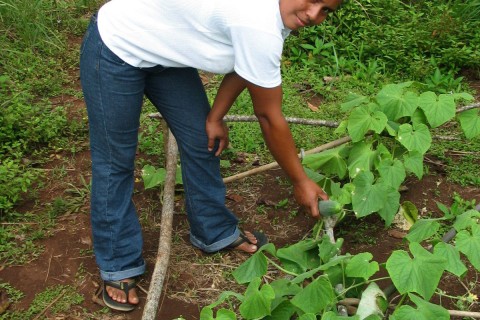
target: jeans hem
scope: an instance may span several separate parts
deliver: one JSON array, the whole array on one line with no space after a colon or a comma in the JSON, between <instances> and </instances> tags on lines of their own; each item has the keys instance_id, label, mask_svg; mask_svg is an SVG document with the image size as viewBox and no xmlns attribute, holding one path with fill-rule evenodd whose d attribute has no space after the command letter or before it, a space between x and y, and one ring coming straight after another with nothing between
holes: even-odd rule
<instances>
[{"instance_id":1,"label":"jeans hem","mask_svg":"<svg viewBox=\"0 0 480 320\"><path fill-rule=\"evenodd\" d=\"M115 281L127 279L135 277L141 275L145 272L146 266L144 262L141 266L134 268L126 270L119 271L113 272L108 272L101 270L100 271L100 275L103 281Z\"/></svg>"},{"instance_id":2,"label":"jeans hem","mask_svg":"<svg viewBox=\"0 0 480 320\"><path fill-rule=\"evenodd\" d=\"M195 235L190 234L190 240L193 245L198 248L207 253L212 253L220 250L226 247L230 244L234 242L239 236L240 235L240 231L238 227L235 227L235 229L232 235L219 241L213 243L209 245L207 245L203 243L194 236Z\"/></svg>"}]
</instances>

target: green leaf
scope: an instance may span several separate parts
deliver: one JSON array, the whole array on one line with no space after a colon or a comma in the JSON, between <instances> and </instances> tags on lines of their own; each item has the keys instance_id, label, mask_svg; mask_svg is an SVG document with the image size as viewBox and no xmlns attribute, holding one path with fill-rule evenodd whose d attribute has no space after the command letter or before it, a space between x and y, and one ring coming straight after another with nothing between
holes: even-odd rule
<instances>
[{"instance_id":1,"label":"green leaf","mask_svg":"<svg viewBox=\"0 0 480 320\"><path fill-rule=\"evenodd\" d=\"M416 221L410 229L408 235L405 237L411 242L420 242L432 236L438 232L440 225L437 221L433 220L425 219L421 219Z\"/></svg>"},{"instance_id":2,"label":"green leaf","mask_svg":"<svg viewBox=\"0 0 480 320\"><path fill-rule=\"evenodd\" d=\"M456 240L456 246L460 252L464 253L475 268L480 271L480 227L478 224L474 224L471 228L472 232L471 233L466 230L463 230L458 233L455 238Z\"/></svg>"},{"instance_id":3,"label":"green leaf","mask_svg":"<svg viewBox=\"0 0 480 320\"><path fill-rule=\"evenodd\" d=\"M352 257L350 261L349 260L345 272L348 277L358 278L362 278L367 280L374 274L379 271L379 266L376 261L370 262L374 256L370 252L366 252L364 253L360 253Z\"/></svg>"},{"instance_id":4,"label":"green leaf","mask_svg":"<svg viewBox=\"0 0 480 320\"><path fill-rule=\"evenodd\" d=\"M459 113L457 116L459 120L462 129L465 135L468 139L472 139L480 135L480 110L472 109Z\"/></svg>"},{"instance_id":5,"label":"green leaf","mask_svg":"<svg viewBox=\"0 0 480 320\"><path fill-rule=\"evenodd\" d=\"M340 239L337 239L335 244L331 242L329 237L326 235L324 235L320 244L319 245L319 254L320 258L323 263L327 263L329 261L340 252L341 247L343 243L343 239L339 238Z\"/></svg>"},{"instance_id":6,"label":"green leaf","mask_svg":"<svg viewBox=\"0 0 480 320\"><path fill-rule=\"evenodd\" d=\"M239 308L240 313L244 319L256 319L264 317L271 314L271 304L275 296L273 288L269 285L265 284L258 289L261 284L261 278L256 278L250 282L245 293L245 298Z\"/></svg>"},{"instance_id":7,"label":"green leaf","mask_svg":"<svg viewBox=\"0 0 480 320\"><path fill-rule=\"evenodd\" d=\"M449 244L443 242L439 242L434 248L434 254L441 257L445 257L447 259L447 263L446 270L454 274L459 277L461 277L468 270L460 258L460 254L458 250L453 246Z\"/></svg>"},{"instance_id":8,"label":"green leaf","mask_svg":"<svg viewBox=\"0 0 480 320\"><path fill-rule=\"evenodd\" d=\"M372 143L361 141L353 144L348 158L348 164L349 176L354 179L359 173L364 172L369 172L373 166L376 155L376 152L372 148Z\"/></svg>"},{"instance_id":9,"label":"green leaf","mask_svg":"<svg viewBox=\"0 0 480 320\"><path fill-rule=\"evenodd\" d=\"M471 209L465 212L460 215L457 216L453 226L458 232L465 229L470 228L473 224L477 224L478 222L477 221L480 217L480 213L476 210Z\"/></svg>"},{"instance_id":10,"label":"green leaf","mask_svg":"<svg viewBox=\"0 0 480 320\"><path fill-rule=\"evenodd\" d=\"M331 311L328 312L323 314L321 320L347 320L345 319L354 320L362 320L360 317L355 315L356 316L346 317L337 315L335 312ZM380 318L379 320L381 320Z\"/></svg>"},{"instance_id":11,"label":"green leaf","mask_svg":"<svg viewBox=\"0 0 480 320\"><path fill-rule=\"evenodd\" d=\"M411 118L411 123L415 126L419 124L423 124L427 125L428 123L428 121L425 114L423 110L419 108L417 108L417 109L414 113Z\"/></svg>"},{"instance_id":12,"label":"green leaf","mask_svg":"<svg viewBox=\"0 0 480 320\"><path fill-rule=\"evenodd\" d=\"M388 304L387 299L385 295L375 282L371 282L361 295L361 299L356 314L361 318L359 319L364 319L370 316L375 315L380 316L380 319L383 319L384 313L386 311Z\"/></svg>"},{"instance_id":13,"label":"green leaf","mask_svg":"<svg viewBox=\"0 0 480 320\"><path fill-rule=\"evenodd\" d=\"M397 139L407 150L412 151L419 151L422 155L430 148L432 140L430 132L426 125L420 124L413 128L410 124L402 124L399 128Z\"/></svg>"},{"instance_id":14,"label":"green leaf","mask_svg":"<svg viewBox=\"0 0 480 320\"><path fill-rule=\"evenodd\" d=\"M290 320L295 313L298 309L294 306L293 306L289 300L284 300L279 304L275 307L272 306L273 309L271 315L264 318L264 320Z\"/></svg>"},{"instance_id":15,"label":"green leaf","mask_svg":"<svg viewBox=\"0 0 480 320\"><path fill-rule=\"evenodd\" d=\"M383 208L386 202L385 195L388 189L388 186L382 183L374 183L374 175L370 172L361 172L354 180L355 190L352 199L353 210L354 210L357 217L361 217L366 216Z\"/></svg>"},{"instance_id":16,"label":"green leaf","mask_svg":"<svg viewBox=\"0 0 480 320\"><path fill-rule=\"evenodd\" d=\"M394 251L387 261L386 268L397 290L402 294L409 292L416 292L426 299L430 299L437 287L447 263L445 258L438 257L430 253L422 247L419 243L412 242L409 246L414 258L412 259L406 251L400 250Z\"/></svg>"},{"instance_id":17,"label":"green leaf","mask_svg":"<svg viewBox=\"0 0 480 320\"><path fill-rule=\"evenodd\" d=\"M380 176L385 183L393 187L393 188L398 189L405 179L406 175L405 167L401 161L397 159L392 160L383 160L377 169L379 172Z\"/></svg>"},{"instance_id":18,"label":"green leaf","mask_svg":"<svg viewBox=\"0 0 480 320\"><path fill-rule=\"evenodd\" d=\"M320 263L319 254L318 244L321 240L314 240L308 239L299 242L287 247L278 249L277 252L277 258L280 259L287 269L293 272L298 273L302 273L309 269L316 267Z\"/></svg>"},{"instance_id":19,"label":"green leaf","mask_svg":"<svg viewBox=\"0 0 480 320\"><path fill-rule=\"evenodd\" d=\"M153 188L159 185L163 185L165 181L166 176L166 172L165 168L161 168L157 169L153 166L149 165L145 165L142 170L142 178L144 182L144 188L146 189Z\"/></svg>"},{"instance_id":20,"label":"green leaf","mask_svg":"<svg viewBox=\"0 0 480 320\"><path fill-rule=\"evenodd\" d=\"M401 195L397 190L392 187L388 187L385 196L385 203L383 207L377 212L384 220L387 227L393 222L394 218L398 211L400 206L400 199Z\"/></svg>"},{"instance_id":21,"label":"green leaf","mask_svg":"<svg viewBox=\"0 0 480 320\"><path fill-rule=\"evenodd\" d=\"M304 169L306 173L308 178L309 178L313 181L318 184L318 183L326 178L326 176L319 173L307 167L304 167Z\"/></svg>"},{"instance_id":22,"label":"green leaf","mask_svg":"<svg viewBox=\"0 0 480 320\"><path fill-rule=\"evenodd\" d=\"M430 303L412 294L409 294L410 299L417 307L417 309L406 305L399 308L394 313L390 318L390 320L413 320L411 319L420 320L450 320L450 315L446 309L438 305Z\"/></svg>"},{"instance_id":23,"label":"green leaf","mask_svg":"<svg viewBox=\"0 0 480 320\"><path fill-rule=\"evenodd\" d=\"M267 259L263 252L258 251L254 254L248 259L244 262L236 269L232 273L236 281L241 284L249 282L258 277L261 277L267 273Z\"/></svg>"},{"instance_id":24,"label":"green leaf","mask_svg":"<svg viewBox=\"0 0 480 320\"><path fill-rule=\"evenodd\" d=\"M318 170L325 174L336 175L341 179L345 178L347 167L344 158L346 157L347 151L346 146L341 146L336 148L331 149L315 154L305 156L302 162L305 166L313 170Z\"/></svg>"},{"instance_id":25,"label":"green leaf","mask_svg":"<svg viewBox=\"0 0 480 320\"><path fill-rule=\"evenodd\" d=\"M377 94L376 99L378 103L381 107L383 112L388 118L390 120L394 121L400 118L407 116L412 116L416 109L418 104L418 96L414 92L408 91L404 93L404 89L412 84L412 82L406 82L408 83L396 84L389 84L383 87L381 91Z\"/></svg>"},{"instance_id":26,"label":"green leaf","mask_svg":"<svg viewBox=\"0 0 480 320\"><path fill-rule=\"evenodd\" d=\"M423 176L423 154L417 151L411 151L403 156L404 164L406 171L415 174L420 180Z\"/></svg>"},{"instance_id":27,"label":"green leaf","mask_svg":"<svg viewBox=\"0 0 480 320\"><path fill-rule=\"evenodd\" d=\"M311 313L315 314L324 310L327 306L336 302L336 297L332 285L326 276L321 276L308 285L300 292L291 299L291 303L306 313Z\"/></svg>"},{"instance_id":28,"label":"green leaf","mask_svg":"<svg viewBox=\"0 0 480 320\"><path fill-rule=\"evenodd\" d=\"M348 121L348 132L351 137L353 142L361 141L368 132L372 131L378 134L384 130L387 123L387 118L383 112L379 111L375 111L371 112L366 108L359 107L353 110L350 115Z\"/></svg>"},{"instance_id":29,"label":"green leaf","mask_svg":"<svg viewBox=\"0 0 480 320\"><path fill-rule=\"evenodd\" d=\"M315 314L309 313L305 313L307 314L304 314L297 319L299 320L316 320L317 318Z\"/></svg>"},{"instance_id":30,"label":"green leaf","mask_svg":"<svg viewBox=\"0 0 480 320\"><path fill-rule=\"evenodd\" d=\"M352 109L360 105L369 101L368 97L362 95L358 95L354 93L350 93L347 97L346 99L347 101L341 104L341 110L344 112L350 111Z\"/></svg>"},{"instance_id":31,"label":"green leaf","mask_svg":"<svg viewBox=\"0 0 480 320\"><path fill-rule=\"evenodd\" d=\"M442 94L438 96L433 92L429 91L421 94L419 98L419 106L424 112L431 127L435 128L441 125L455 117L456 109L456 105L454 99L452 95Z\"/></svg>"}]
</instances>

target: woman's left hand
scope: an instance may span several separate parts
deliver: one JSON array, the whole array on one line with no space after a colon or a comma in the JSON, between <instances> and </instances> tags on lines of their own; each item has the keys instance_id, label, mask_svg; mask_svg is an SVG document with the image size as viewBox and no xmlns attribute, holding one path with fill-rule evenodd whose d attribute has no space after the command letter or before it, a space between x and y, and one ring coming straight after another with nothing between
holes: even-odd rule
<instances>
[{"instance_id":1,"label":"woman's left hand","mask_svg":"<svg viewBox=\"0 0 480 320\"><path fill-rule=\"evenodd\" d=\"M228 147L229 142L228 133L228 128L223 120L217 121L210 121L207 118L206 125L206 131L208 139L208 150L211 151L214 149L216 140L219 140L218 148L215 153L215 156L219 156L224 149Z\"/></svg>"}]
</instances>

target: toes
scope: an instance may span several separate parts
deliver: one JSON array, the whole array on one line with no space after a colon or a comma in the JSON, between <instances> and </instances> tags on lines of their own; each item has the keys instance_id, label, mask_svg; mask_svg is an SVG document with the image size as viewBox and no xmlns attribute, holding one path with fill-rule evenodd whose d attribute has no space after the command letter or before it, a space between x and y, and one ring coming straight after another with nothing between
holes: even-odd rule
<instances>
[{"instance_id":1,"label":"toes","mask_svg":"<svg viewBox=\"0 0 480 320\"><path fill-rule=\"evenodd\" d=\"M257 239L256 238L251 232L247 231L244 232L244 233L247 237L251 243L255 244L257 243Z\"/></svg>"},{"instance_id":2,"label":"toes","mask_svg":"<svg viewBox=\"0 0 480 320\"><path fill-rule=\"evenodd\" d=\"M238 250L240 250L249 253L253 253L257 251L257 246L255 245L250 244L245 242L246 243L243 243L237 247L235 248Z\"/></svg>"}]
</instances>

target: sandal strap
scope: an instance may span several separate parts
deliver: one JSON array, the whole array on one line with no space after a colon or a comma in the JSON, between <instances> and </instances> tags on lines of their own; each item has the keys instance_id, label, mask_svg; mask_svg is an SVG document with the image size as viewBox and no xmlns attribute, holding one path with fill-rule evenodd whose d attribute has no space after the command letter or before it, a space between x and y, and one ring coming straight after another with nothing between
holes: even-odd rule
<instances>
[{"instance_id":1,"label":"sandal strap","mask_svg":"<svg viewBox=\"0 0 480 320\"><path fill-rule=\"evenodd\" d=\"M247 243L252 244L249 240L247 236L242 232L240 232L239 237L233 242L226 247L229 248L235 248L244 243Z\"/></svg>"},{"instance_id":2,"label":"sandal strap","mask_svg":"<svg viewBox=\"0 0 480 320\"><path fill-rule=\"evenodd\" d=\"M117 289L122 290L126 295L128 298L129 291L136 286L136 281L135 279L131 279L127 281L122 281L118 280L114 281L105 280L104 282L104 286L108 286Z\"/></svg>"}]
</instances>

